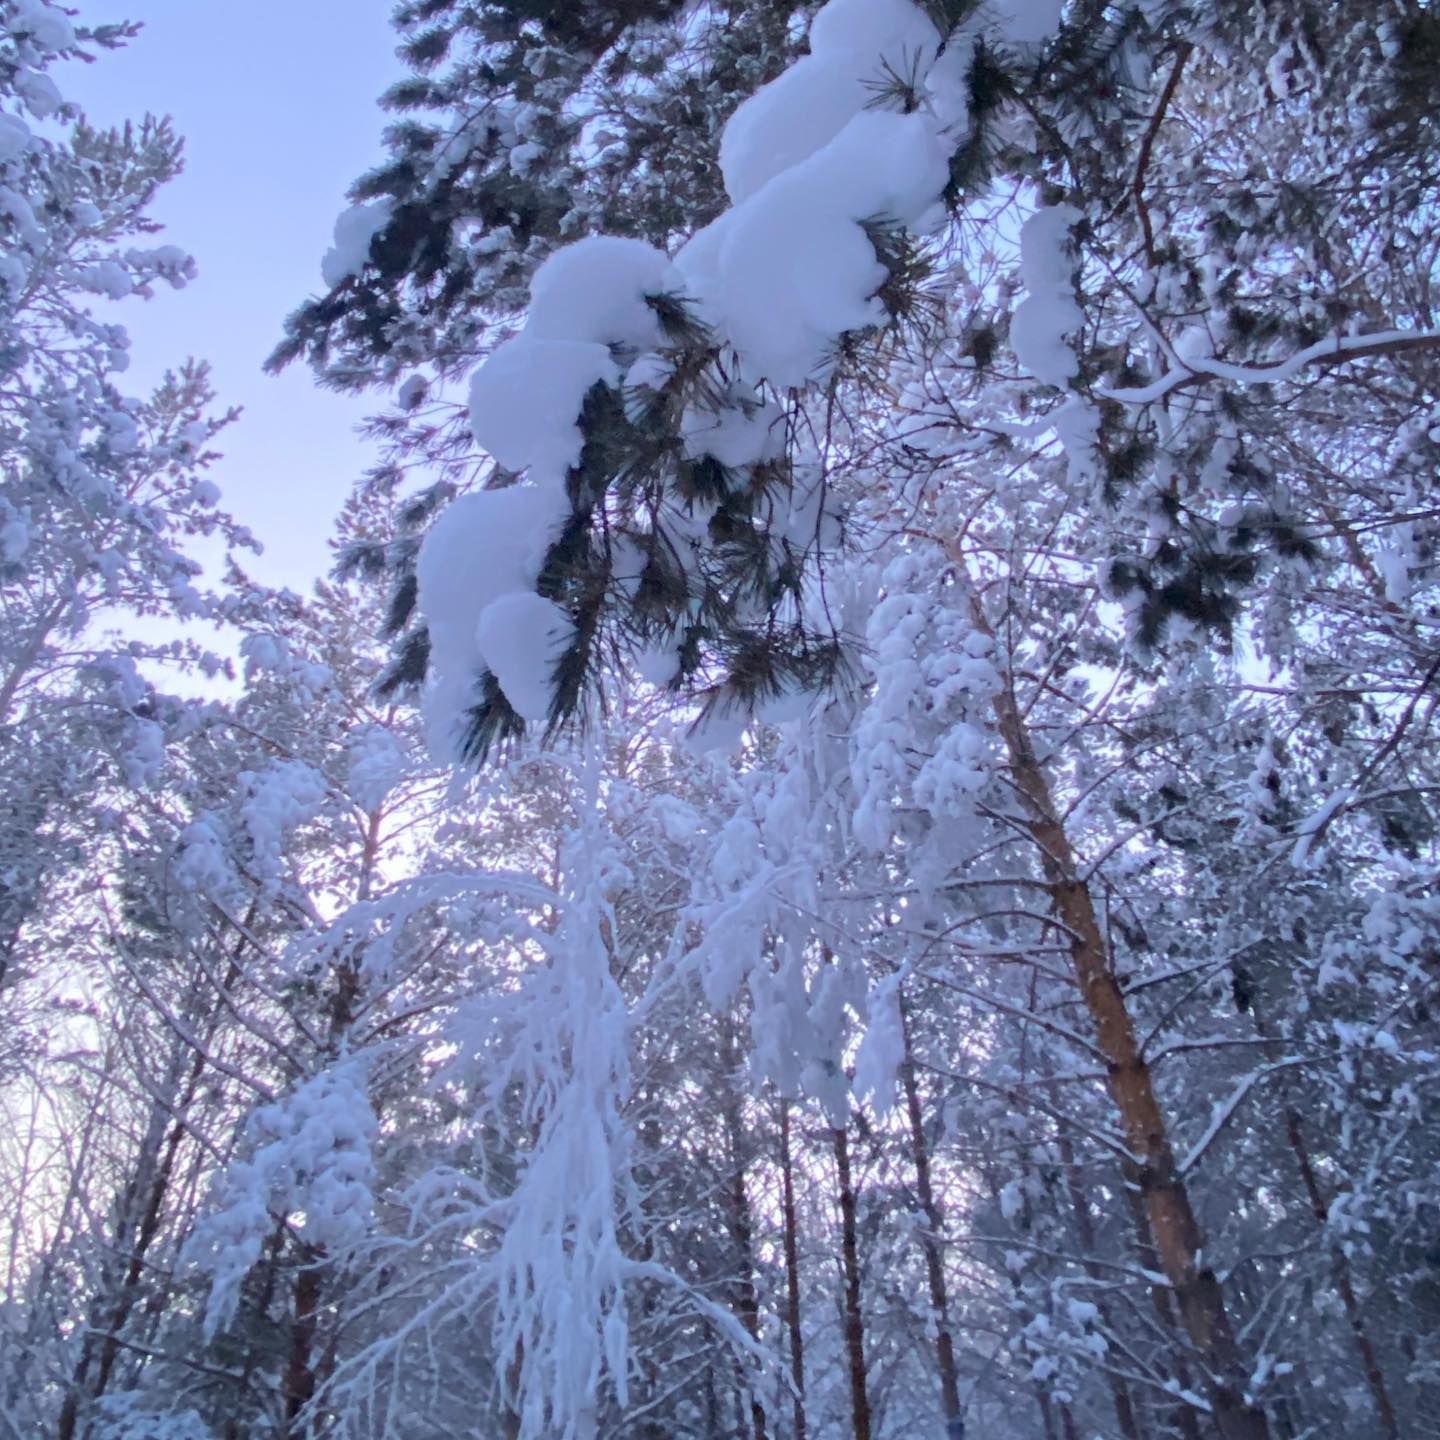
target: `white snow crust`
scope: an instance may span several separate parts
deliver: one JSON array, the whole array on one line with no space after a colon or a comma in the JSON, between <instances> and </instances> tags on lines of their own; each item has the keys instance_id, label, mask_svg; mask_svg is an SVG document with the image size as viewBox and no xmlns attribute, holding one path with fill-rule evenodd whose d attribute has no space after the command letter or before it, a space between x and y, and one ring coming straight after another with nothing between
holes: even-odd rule
<instances>
[{"instance_id":1,"label":"white snow crust","mask_svg":"<svg viewBox=\"0 0 1440 1440\"><path fill-rule=\"evenodd\" d=\"M511 706L527 721L542 722L548 717L552 692L551 679L556 663L574 637L574 628L562 607L531 590L515 590L494 600L480 615L476 635L479 651L487 668L494 674Z\"/></svg>"},{"instance_id":2,"label":"white snow crust","mask_svg":"<svg viewBox=\"0 0 1440 1440\"><path fill-rule=\"evenodd\" d=\"M76 42L75 31L69 19L64 13L42 0L13 0L11 17L7 28L12 35L26 36L43 51L58 52L72 48Z\"/></svg>"},{"instance_id":3,"label":"white snow crust","mask_svg":"<svg viewBox=\"0 0 1440 1440\"><path fill-rule=\"evenodd\" d=\"M431 641L431 678L425 706L432 749L438 758L449 759L455 726L474 699L474 681L489 660L480 639L481 617L497 600L518 592L531 594L547 551L570 509L561 484L553 481L547 485L521 484L502 489L475 491L449 504L427 534L417 559L418 605L428 624ZM516 703L500 674L496 674L512 703Z\"/></svg>"},{"instance_id":4,"label":"white snow crust","mask_svg":"<svg viewBox=\"0 0 1440 1440\"><path fill-rule=\"evenodd\" d=\"M645 297L679 291L684 279L666 254L642 241L614 236L592 236L558 250L539 267L531 283L529 314L524 334L526 339L585 341L640 350L652 350L664 341L657 320Z\"/></svg>"},{"instance_id":5,"label":"white snow crust","mask_svg":"<svg viewBox=\"0 0 1440 1440\"><path fill-rule=\"evenodd\" d=\"M332 289L351 277L359 275L368 261L373 240L387 222L391 210L390 201L382 200L350 207L337 218L334 229L334 244L322 259L321 270L324 283Z\"/></svg>"},{"instance_id":6,"label":"white snow crust","mask_svg":"<svg viewBox=\"0 0 1440 1440\"><path fill-rule=\"evenodd\" d=\"M530 470L537 478L560 477L579 461L583 438L577 423L585 396L596 383L617 384L620 373L604 343L571 339L533 339L524 334L502 344L487 359L472 379L470 398L471 429L477 441L501 466L514 471Z\"/></svg>"},{"instance_id":7,"label":"white snow crust","mask_svg":"<svg viewBox=\"0 0 1440 1440\"><path fill-rule=\"evenodd\" d=\"M1012 312L1010 342L1021 365L1044 383L1063 388L1079 373L1078 360L1064 337L1082 328L1084 317L1075 299L1071 278L1072 263L1069 256L1070 229L1081 217L1073 206L1063 205L1038 209L1021 227L1020 276L1029 295Z\"/></svg>"}]
</instances>

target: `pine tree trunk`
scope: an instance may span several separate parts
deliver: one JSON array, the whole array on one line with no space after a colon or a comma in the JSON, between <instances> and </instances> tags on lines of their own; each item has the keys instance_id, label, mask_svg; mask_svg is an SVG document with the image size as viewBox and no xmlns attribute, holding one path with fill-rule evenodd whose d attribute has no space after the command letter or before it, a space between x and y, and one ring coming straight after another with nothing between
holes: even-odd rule
<instances>
[{"instance_id":1,"label":"pine tree trunk","mask_svg":"<svg viewBox=\"0 0 1440 1440\"><path fill-rule=\"evenodd\" d=\"M294 1282L291 1345L284 1390L292 1440L301 1440L307 1428L302 1414L317 1392L320 1368L316 1353L320 1306L325 1285L326 1252L323 1247L304 1245ZM362 955L353 955L339 967L331 1000L325 1059L332 1064L344 1052L354 1020L360 993ZM379 812L373 813L368 821L359 886L361 894L368 892L370 873L374 865L379 831Z\"/></svg>"},{"instance_id":2,"label":"pine tree trunk","mask_svg":"<svg viewBox=\"0 0 1440 1440\"><path fill-rule=\"evenodd\" d=\"M1040 1411L1045 1440L1060 1440L1055 1427L1054 1410L1048 1397L1041 1391L1036 1390L1036 1397L1037 1407Z\"/></svg>"},{"instance_id":3,"label":"pine tree trunk","mask_svg":"<svg viewBox=\"0 0 1440 1440\"><path fill-rule=\"evenodd\" d=\"M1388 1440L1399 1440L1400 1432L1397 1418L1375 1350L1365 1326L1362 1312L1353 1285L1347 1258L1339 1245L1331 1245L1332 1278L1355 1342L1357 1353L1374 1401L1381 1434ZM1329 1208L1311 1162L1301 1127L1300 1118L1293 1106L1286 1105L1285 1112L1287 1140L1295 1157L1314 1216L1323 1233L1327 1226Z\"/></svg>"},{"instance_id":4,"label":"pine tree trunk","mask_svg":"<svg viewBox=\"0 0 1440 1440\"><path fill-rule=\"evenodd\" d=\"M1353 1284L1349 1263L1344 1251L1327 1240L1330 1255L1332 1280L1352 1334L1361 1368L1371 1392L1381 1433L1388 1440L1397 1440L1400 1435L1398 1421L1378 1357L1365 1325L1362 1311ZM1296 1163L1311 1211L1323 1236L1328 1236L1328 1202L1310 1159L1309 1149L1305 1141L1299 1111L1287 1100L1283 1109L1287 1142ZM1249 1009L1256 1032L1265 1041L1267 1054L1278 1059L1278 1046L1258 1006L1251 1002Z\"/></svg>"},{"instance_id":5,"label":"pine tree trunk","mask_svg":"<svg viewBox=\"0 0 1440 1440\"><path fill-rule=\"evenodd\" d=\"M1082 1264L1087 1274L1100 1287L1104 1287L1107 1277L1095 1261L1096 1239L1088 1203L1078 1178L1074 1148L1063 1126L1057 1134L1057 1153L1064 1173L1067 1192L1083 1257ZM1121 1377L1112 1373L1107 1376L1119 1431L1125 1440L1140 1440L1137 1418L1128 1386ZM1104 1302L1097 1300L1097 1309L1106 1328L1113 1328L1114 1323Z\"/></svg>"},{"instance_id":6,"label":"pine tree trunk","mask_svg":"<svg viewBox=\"0 0 1440 1440\"><path fill-rule=\"evenodd\" d=\"M294 1315L292 1323L290 1354L284 1384L288 1436L293 1440L303 1440L308 1427L304 1419L304 1412L315 1393L315 1370L313 1356L321 1291L320 1253L307 1247L294 1286Z\"/></svg>"},{"instance_id":7,"label":"pine tree trunk","mask_svg":"<svg viewBox=\"0 0 1440 1440\"><path fill-rule=\"evenodd\" d=\"M871 1423L865 1359L861 1274L859 1266L856 1203L851 1171L847 1131L841 1127L832 1131L839 1186L839 1196L842 1224L842 1252L844 1283L844 1336L851 1395L854 1440L871 1440Z\"/></svg>"},{"instance_id":8,"label":"pine tree trunk","mask_svg":"<svg viewBox=\"0 0 1440 1440\"><path fill-rule=\"evenodd\" d=\"M1069 1406L1062 1403L1059 1407L1063 1440L1079 1440L1078 1434L1072 1411Z\"/></svg>"},{"instance_id":9,"label":"pine tree trunk","mask_svg":"<svg viewBox=\"0 0 1440 1440\"><path fill-rule=\"evenodd\" d=\"M704 1392L706 1424L705 1432L707 1440L722 1440L723 1434L718 1393L713 1365L707 1364L705 1369Z\"/></svg>"},{"instance_id":10,"label":"pine tree trunk","mask_svg":"<svg viewBox=\"0 0 1440 1440\"><path fill-rule=\"evenodd\" d=\"M780 1137L782 1184L783 1235L787 1298L786 1318L793 1389L793 1440L806 1440L805 1369L798 1253L798 1238L790 1128L790 1102L782 1099L780 1103Z\"/></svg>"},{"instance_id":11,"label":"pine tree trunk","mask_svg":"<svg viewBox=\"0 0 1440 1440\"><path fill-rule=\"evenodd\" d=\"M1003 688L993 703L999 730L1007 751L1012 777L1028 810L1026 825L1037 846L1053 909L1066 934L1080 994L1094 1025L1098 1045L1108 1067L1108 1090L1118 1112L1129 1149L1138 1159L1138 1179L1150 1230L1163 1271L1174 1292L1186 1334L1203 1361L1207 1393L1217 1431L1224 1440L1269 1440L1266 1415L1245 1399L1246 1374L1215 1272L1197 1261L1203 1247L1201 1233L1183 1177L1179 1173L1149 1068L1139 1044L1087 884L1080 877L1079 867L1012 691ZM992 634L977 600L972 607L977 626Z\"/></svg>"},{"instance_id":12,"label":"pine tree trunk","mask_svg":"<svg viewBox=\"0 0 1440 1440\"><path fill-rule=\"evenodd\" d=\"M727 1089L724 1117L730 1149L731 1175L729 1197L729 1223L735 1250L736 1275L733 1304L741 1323L752 1340L758 1341L760 1332L758 1297L754 1281L753 1231L746 1189L746 1162L742 1122L737 1098L728 1087L730 1068L727 1072ZM751 1387L749 1400L752 1440L767 1440L767 1419L763 1405L757 1393Z\"/></svg>"},{"instance_id":13,"label":"pine tree trunk","mask_svg":"<svg viewBox=\"0 0 1440 1440\"><path fill-rule=\"evenodd\" d=\"M139 1186L142 1176L153 1170L145 1189L146 1198L129 1247L129 1258L118 1291L103 1322L103 1333L87 1337L67 1391L57 1424L57 1440L74 1440L82 1404L99 1400L105 1394L121 1348L120 1338L139 1296L147 1255L160 1230L179 1149L187 1130L186 1117L199 1092L207 1061L207 1052L220 1027L218 1003L203 1037L192 1056L179 1097L164 1110L175 1117L157 1152L142 1149L131 1186ZM246 941L237 940L220 990L226 996L241 979L240 960ZM246 927L253 923L256 907L252 904L245 918Z\"/></svg>"},{"instance_id":14,"label":"pine tree trunk","mask_svg":"<svg viewBox=\"0 0 1440 1440\"><path fill-rule=\"evenodd\" d=\"M1136 1168L1128 1164L1122 1167L1121 1185L1134 1234L1136 1252L1143 1271L1158 1276L1161 1264L1151 1236ZM1172 1407L1161 1407L1161 1413L1167 1413L1164 1421L1185 1440L1203 1440L1194 1406L1184 1401L1177 1401ZM1152 1308L1163 1331L1180 1333L1180 1327L1172 1302L1172 1293L1158 1281L1150 1287ZM1162 1368L1162 1374L1167 1368L1181 1391L1190 1392L1194 1389L1188 1367L1182 1355L1177 1351L1173 1364Z\"/></svg>"},{"instance_id":15,"label":"pine tree trunk","mask_svg":"<svg viewBox=\"0 0 1440 1440\"><path fill-rule=\"evenodd\" d=\"M902 999L900 1008L904 1055L901 1075L906 1101L918 1195L926 1223L920 1238L926 1266L932 1318L936 1333L936 1359L940 1382L942 1411L948 1429L953 1429L961 1416L958 1376L948 1312L948 1297L941 1246L943 1219L933 1189L928 1149L911 1042L908 1007Z\"/></svg>"},{"instance_id":16,"label":"pine tree trunk","mask_svg":"<svg viewBox=\"0 0 1440 1440\"><path fill-rule=\"evenodd\" d=\"M250 1344L244 1349L241 1371L236 1388L236 1412L225 1426L225 1440L250 1440L253 1432L248 1415L243 1414L240 1400L254 1392L273 1393L277 1388L275 1377L267 1375L257 1381L257 1373L269 1368L273 1357L258 1345ZM281 1259L284 1252L288 1233L285 1221L275 1221L272 1215L272 1230L257 1270L261 1278L260 1291L252 1308L256 1316L269 1318L281 1281Z\"/></svg>"},{"instance_id":17,"label":"pine tree trunk","mask_svg":"<svg viewBox=\"0 0 1440 1440\"><path fill-rule=\"evenodd\" d=\"M137 1300L147 1254L159 1232L164 1214L164 1203L169 1193L180 1146L186 1132L185 1116L197 1097L205 1065L204 1053L197 1052L193 1058L185 1088L175 1112L179 1116L170 1129L160 1163L151 1183L146 1208L143 1214L120 1296L113 1311L100 1349L98 1370L91 1396L97 1399L105 1393L120 1349L120 1336ZM238 977L238 969L232 969L226 983L230 988Z\"/></svg>"}]
</instances>

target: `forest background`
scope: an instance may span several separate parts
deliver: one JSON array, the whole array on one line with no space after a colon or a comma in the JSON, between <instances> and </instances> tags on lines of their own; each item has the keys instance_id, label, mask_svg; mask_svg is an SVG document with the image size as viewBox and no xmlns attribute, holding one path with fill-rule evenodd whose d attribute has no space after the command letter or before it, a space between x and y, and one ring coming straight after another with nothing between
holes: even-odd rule
<instances>
[{"instance_id":1,"label":"forest background","mask_svg":"<svg viewBox=\"0 0 1440 1440\"><path fill-rule=\"evenodd\" d=\"M184 178L175 126L113 108L156 33L38 0L0 3L0 1435L78 1440L410 1437L1124 1440L1440 1434L1440 1139L1437 1135L1437 475L1440 471L1436 71L1440 18L1430 0L828 0L405 0L385 27L330 5L182 17L209 40L153 53L201 99L253 88L250 114L205 135ZM227 265L207 301L185 219ZM186 357L270 354L266 383Z\"/></svg>"}]
</instances>

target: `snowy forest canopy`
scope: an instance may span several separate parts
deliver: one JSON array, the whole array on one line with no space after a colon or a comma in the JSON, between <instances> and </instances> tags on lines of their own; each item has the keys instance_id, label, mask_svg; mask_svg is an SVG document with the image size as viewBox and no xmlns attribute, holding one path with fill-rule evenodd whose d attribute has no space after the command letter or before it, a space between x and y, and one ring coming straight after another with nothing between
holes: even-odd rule
<instances>
[{"instance_id":1,"label":"snowy forest canopy","mask_svg":"<svg viewBox=\"0 0 1440 1440\"><path fill-rule=\"evenodd\" d=\"M393 14L405 76L384 95L383 163L357 180L310 298L276 322L272 368L307 363L320 385L370 396L382 455L335 518L335 570L302 597L246 575L251 538L209 478L234 417L192 360L146 397L126 394L129 338L112 310L197 273L148 216L182 149L167 121L92 129L50 72L146 37L46 0L0 1L0 1440L1286 1440L1440 1436L1440 555L1440 9L1425 0L407 0Z\"/></svg>"}]
</instances>

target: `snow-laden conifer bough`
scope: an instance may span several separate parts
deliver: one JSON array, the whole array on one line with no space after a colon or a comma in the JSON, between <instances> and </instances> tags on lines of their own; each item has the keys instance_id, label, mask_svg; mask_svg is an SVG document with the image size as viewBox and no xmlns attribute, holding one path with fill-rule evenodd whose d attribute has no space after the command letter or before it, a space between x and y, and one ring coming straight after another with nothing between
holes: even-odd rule
<instances>
[{"instance_id":1,"label":"snow-laden conifer bough","mask_svg":"<svg viewBox=\"0 0 1440 1440\"><path fill-rule=\"evenodd\" d=\"M840 524L819 476L790 465L786 394L825 383L844 360L850 337L885 328L912 299L905 286L924 238L945 225L952 157L971 133L967 83L977 45L1038 46L1059 26L1060 0L992 0L948 37L912 0L831 0L814 16L809 53L739 106L723 131L719 155L730 207L671 256L639 240L595 235L558 249L535 272L526 324L482 363L469 388L473 437L508 478L447 507L427 535L417 564L418 606L430 633L426 710L437 755L476 758L534 725L560 727L585 709L597 670L618 659L654 682L703 694L706 720L721 738L759 701L801 700L832 682L845 660L808 572L809 558L836 542ZM1026 360L1056 384L1076 371L1061 335L1078 324L1063 251L1071 212L1060 209L1026 228L1026 265L1034 282L1026 316ZM333 261L355 263L377 217L373 206L341 218Z\"/></svg>"}]
</instances>

